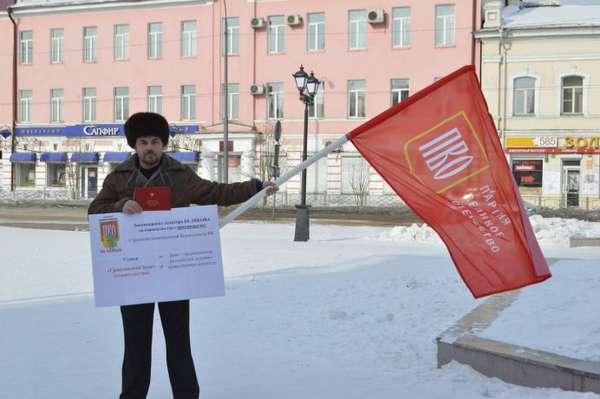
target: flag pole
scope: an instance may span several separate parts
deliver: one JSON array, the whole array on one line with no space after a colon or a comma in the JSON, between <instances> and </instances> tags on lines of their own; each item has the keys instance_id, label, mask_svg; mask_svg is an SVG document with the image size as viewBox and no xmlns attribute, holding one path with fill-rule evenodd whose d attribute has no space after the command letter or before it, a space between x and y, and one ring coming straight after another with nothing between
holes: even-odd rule
<instances>
[{"instance_id":1,"label":"flag pole","mask_svg":"<svg viewBox=\"0 0 600 399\"><path fill-rule=\"evenodd\" d=\"M330 153L347 142L348 140L347 136L344 135L331 144L325 147L314 155L298 165L293 169L277 179L275 183L280 186L309 166ZM256 205L261 199L265 197L267 193L267 189L265 188L243 203L220 220L220 229L230 222L234 220L248 209Z\"/></svg>"}]
</instances>

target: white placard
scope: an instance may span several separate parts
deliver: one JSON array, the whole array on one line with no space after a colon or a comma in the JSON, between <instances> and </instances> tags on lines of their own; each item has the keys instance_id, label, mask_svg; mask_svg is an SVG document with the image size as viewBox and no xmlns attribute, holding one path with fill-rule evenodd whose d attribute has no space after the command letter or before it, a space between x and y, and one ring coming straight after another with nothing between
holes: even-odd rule
<instances>
[{"instance_id":1,"label":"white placard","mask_svg":"<svg viewBox=\"0 0 600 399\"><path fill-rule=\"evenodd\" d=\"M89 219L95 300L96 306L111 306L170 301L224 295L224 279L222 263L217 205L173 209L169 211L151 211L133 215L117 213L90 215Z\"/></svg>"}]
</instances>

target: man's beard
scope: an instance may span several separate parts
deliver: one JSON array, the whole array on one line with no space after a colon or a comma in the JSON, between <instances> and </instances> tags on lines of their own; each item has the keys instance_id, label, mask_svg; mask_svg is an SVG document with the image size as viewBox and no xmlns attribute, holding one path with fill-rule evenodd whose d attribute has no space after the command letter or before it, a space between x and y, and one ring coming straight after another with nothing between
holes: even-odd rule
<instances>
[{"instance_id":1,"label":"man's beard","mask_svg":"<svg viewBox=\"0 0 600 399\"><path fill-rule=\"evenodd\" d=\"M156 153L152 151L148 151L144 153L142 159L145 164L150 165L155 165L157 162L158 164L159 159Z\"/></svg>"}]
</instances>

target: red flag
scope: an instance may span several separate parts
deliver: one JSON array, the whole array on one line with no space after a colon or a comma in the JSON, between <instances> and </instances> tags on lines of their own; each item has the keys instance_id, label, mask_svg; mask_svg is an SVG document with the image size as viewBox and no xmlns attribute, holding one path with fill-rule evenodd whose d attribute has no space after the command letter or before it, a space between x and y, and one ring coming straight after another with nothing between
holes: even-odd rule
<instances>
[{"instance_id":1,"label":"red flag","mask_svg":"<svg viewBox=\"0 0 600 399\"><path fill-rule=\"evenodd\" d=\"M364 157L411 209L436 231L445 243L459 273L475 298L518 288L545 280L551 276L532 229L497 135L497 131L492 120L472 66L467 66L456 71L353 130L347 136Z\"/></svg>"}]
</instances>

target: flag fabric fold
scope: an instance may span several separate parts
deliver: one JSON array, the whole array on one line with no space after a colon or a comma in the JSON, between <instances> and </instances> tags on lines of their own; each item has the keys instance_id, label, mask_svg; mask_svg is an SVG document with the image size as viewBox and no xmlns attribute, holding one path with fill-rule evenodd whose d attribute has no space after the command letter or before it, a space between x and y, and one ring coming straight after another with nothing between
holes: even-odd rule
<instances>
[{"instance_id":1,"label":"flag fabric fold","mask_svg":"<svg viewBox=\"0 0 600 399\"><path fill-rule=\"evenodd\" d=\"M415 213L437 232L444 242L460 275L476 298L518 288L543 281L552 276L538 244L507 162L473 67L466 66L445 77L353 130L346 136L370 164Z\"/></svg>"}]
</instances>

